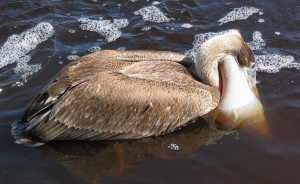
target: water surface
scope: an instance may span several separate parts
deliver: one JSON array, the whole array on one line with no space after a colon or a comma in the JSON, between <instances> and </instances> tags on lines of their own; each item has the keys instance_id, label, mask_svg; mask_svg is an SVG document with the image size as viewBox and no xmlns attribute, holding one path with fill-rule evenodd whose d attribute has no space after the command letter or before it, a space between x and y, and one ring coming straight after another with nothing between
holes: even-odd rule
<instances>
[{"instance_id":1,"label":"water surface","mask_svg":"<svg viewBox=\"0 0 300 184\"><path fill-rule=\"evenodd\" d=\"M0 183L210 183L298 183L300 179L300 99L300 76L299 72L300 50L300 2L295 0L287 1L260 1L256 0L242 1L201 1L185 0L163 1L115 1L91 0L79 1L45 0L37 1L26 0L22 1L0 1L0 151ZM175 51L186 55L193 59L196 49L208 38L229 29L238 29L255 52L257 61L257 78L260 95L272 133L272 137L264 137L245 131L229 135L213 129L202 119L189 126L168 135L132 141L122 141L93 143L77 142L54 142L38 148L33 148L15 144L11 132L11 124L20 119L27 105L59 70L76 58L97 50L103 49L135 50L142 49ZM167 147L172 143L179 145L180 151L174 151ZM154 11L154 16L144 12Z\"/></svg>"}]
</instances>

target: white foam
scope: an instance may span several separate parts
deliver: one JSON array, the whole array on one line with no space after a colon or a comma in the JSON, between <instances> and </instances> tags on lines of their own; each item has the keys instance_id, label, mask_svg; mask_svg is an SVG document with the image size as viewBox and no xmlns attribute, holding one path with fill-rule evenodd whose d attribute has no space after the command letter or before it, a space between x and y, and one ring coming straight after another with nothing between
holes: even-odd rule
<instances>
[{"instance_id":1,"label":"white foam","mask_svg":"<svg viewBox=\"0 0 300 184\"><path fill-rule=\"evenodd\" d=\"M88 51L89 52L93 53L101 50L102 49L98 46L96 46L89 48Z\"/></svg>"},{"instance_id":2,"label":"white foam","mask_svg":"<svg viewBox=\"0 0 300 184\"><path fill-rule=\"evenodd\" d=\"M17 87L22 86L25 84L22 82L19 81L15 82L13 85L12 83L12 87L19 86Z\"/></svg>"},{"instance_id":3,"label":"white foam","mask_svg":"<svg viewBox=\"0 0 300 184\"><path fill-rule=\"evenodd\" d=\"M32 65L28 65L29 60L30 62L31 57L29 56L24 56L17 60L17 65L15 69L14 67L14 71L18 76L19 74L26 83L27 78L31 75L32 75L41 69L41 65L40 64Z\"/></svg>"},{"instance_id":4,"label":"white foam","mask_svg":"<svg viewBox=\"0 0 300 184\"><path fill-rule=\"evenodd\" d=\"M15 62L37 47L37 45L45 41L54 34L54 29L51 24L45 22L41 22L43 23L40 23L36 26L23 32L19 35L16 34L9 37L2 47L0 49L0 68L1 68L7 65Z\"/></svg>"},{"instance_id":5,"label":"white foam","mask_svg":"<svg viewBox=\"0 0 300 184\"><path fill-rule=\"evenodd\" d=\"M263 19L258 19L258 22L261 23L265 22L265 20Z\"/></svg>"},{"instance_id":6,"label":"white foam","mask_svg":"<svg viewBox=\"0 0 300 184\"><path fill-rule=\"evenodd\" d=\"M222 24L237 20L241 20L246 19L252 15L256 13L257 13L261 14L260 9L259 9L255 7L251 7L243 6L245 7L235 8L218 21L220 24L218 25L222 25Z\"/></svg>"},{"instance_id":7,"label":"white foam","mask_svg":"<svg viewBox=\"0 0 300 184\"><path fill-rule=\"evenodd\" d=\"M262 36L261 32L257 31L256 30L253 34L252 39L253 39L252 41L248 43L249 47L253 50L261 50L266 44L262 37Z\"/></svg>"},{"instance_id":8,"label":"white foam","mask_svg":"<svg viewBox=\"0 0 300 184\"><path fill-rule=\"evenodd\" d=\"M98 33L105 38L107 42L112 42L119 38L121 36L121 32L120 29L125 27L129 24L127 19L114 19L112 23L110 20L93 20L86 18L81 18L77 20L81 23L80 27L82 30L93 31Z\"/></svg>"},{"instance_id":9,"label":"white foam","mask_svg":"<svg viewBox=\"0 0 300 184\"><path fill-rule=\"evenodd\" d=\"M68 55L67 58L69 61L78 60L80 57L81 56L75 55Z\"/></svg>"},{"instance_id":10,"label":"white foam","mask_svg":"<svg viewBox=\"0 0 300 184\"><path fill-rule=\"evenodd\" d=\"M289 55L284 56L286 55L272 54L268 54L264 55L256 55L255 58L256 60L255 67L254 67L257 71L262 72L271 73L275 73L279 72L282 68L293 68L299 70L300 68L300 63L298 63L294 62L294 57Z\"/></svg>"},{"instance_id":11,"label":"white foam","mask_svg":"<svg viewBox=\"0 0 300 184\"><path fill-rule=\"evenodd\" d=\"M69 29L68 32L73 34L76 33L76 30L72 29Z\"/></svg>"},{"instance_id":12,"label":"white foam","mask_svg":"<svg viewBox=\"0 0 300 184\"><path fill-rule=\"evenodd\" d=\"M281 33L277 31L278 32L275 32L276 35L280 35Z\"/></svg>"},{"instance_id":13,"label":"white foam","mask_svg":"<svg viewBox=\"0 0 300 184\"><path fill-rule=\"evenodd\" d=\"M72 50L71 53L73 55L77 54L79 52L75 50Z\"/></svg>"},{"instance_id":14,"label":"white foam","mask_svg":"<svg viewBox=\"0 0 300 184\"><path fill-rule=\"evenodd\" d=\"M167 148L173 151L179 151L180 150L180 146L174 143L172 143L168 145Z\"/></svg>"},{"instance_id":15,"label":"white foam","mask_svg":"<svg viewBox=\"0 0 300 184\"><path fill-rule=\"evenodd\" d=\"M164 13L158 8L154 6L150 6L146 7L134 12L134 15L141 15L145 21L149 21L159 23L164 22L168 22L171 20L167 17L166 17Z\"/></svg>"},{"instance_id":16,"label":"white foam","mask_svg":"<svg viewBox=\"0 0 300 184\"><path fill-rule=\"evenodd\" d=\"M147 31L151 29L151 27L150 26L146 26L141 29L143 31Z\"/></svg>"},{"instance_id":17,"label":"white foam","mask_svg":"<svg viewBox=\"0 0 300 184\"><path fill-rule=\"evenodd\" d=\"M183 28L187 28L187 29L192 27L194 26L188 23L185 23L180 26Z\"/></svg>"}]
</instances>

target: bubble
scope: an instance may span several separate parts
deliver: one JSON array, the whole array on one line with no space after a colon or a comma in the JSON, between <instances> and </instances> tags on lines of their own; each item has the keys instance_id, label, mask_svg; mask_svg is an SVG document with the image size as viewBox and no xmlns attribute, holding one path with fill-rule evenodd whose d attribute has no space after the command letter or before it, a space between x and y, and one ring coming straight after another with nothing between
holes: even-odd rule
<instances>
[{"instance_id":1,"label":"bubble","mask_svg":"<svg viewBox=\"0 0 300 184\"><path fill-rule=\"evenodd\" d=\"M134 15L141 15L143 17L144 21L157 22L155 23L168 22L171 20L169 18L165 16L163 12L158 8L154 6L149 6L147 7L146 7L134 12Z\"/></svg>"},{"instance_id":2,"label":"bubble","mask_svg":"<svg viewBox=\"0 0 300 184\"><path fill-rule=\"evenodd\" d=\"M282 33L278 32L275 32L276 35L280 35Z\"/></svg>"},{"instance_id":3,"label":"bubble","mask_svg":"<svg viewBox=\"0 0 300 184\"><path fill-rule=\"evenodd\" d=\"M22 82L19 81L15 82L12 86L12 87L19 86L17 87L22 86L25 84Z\"/></svg>"},{"instance_id":4,"label":"bubble","mask_svg":"<svg viewBox=\"0 0 300 184\"><path fill-rule=\"evenodd\" d=\"M265 22L265 20L263 19L258 19L258 22L261 23Z\"/></svg>"},{"instance_id":5,"label":"bubble","mask_svg":"<svg viewBox=\"0 0 300 184\"><path fill-rule=\"evenodd\" d=\"M69 29L68 32L73 34L76 33L76 30L72 29Z\"/></svg>"},{"instance_id":6,"label":"bubble","mask_svg":"<svg viewBox=\"0 0 300 184\"><path fill-rule=\"evenodd\" d=\"M270 54L265 54L267 55L257 55L255 56L256 62L254 67L258 72L275 73L279 72L281 68L293 68L299 70L300 68L300 63L298 63L294 62L294 57L289 55Z\"/></svg>"},{"instance_id":7,"label":"bubble","mask_svg":"<svg viewBox=\"0 0 300 184\"><path fill-rule=\"evenodd\" d=\"M179 151L180 149L179 145L175 144L176 143L172 143L170 144L169 144L167 148L173 151Z\"/></svg>"},{"instance_id":8,"label":"bubble","mask_svg":"<svg viewBox=\"0 0 300 184\"><path fill-rule=\"evenodd\" d=\"M4 89L0 88L0 93L3 91L3 90Z\"/></svg>"},{"instance_id":9,"label":"bubble","mask_svg":"<svg viewBox=\"0 0 300 184\"><path fill-rule=\"evenodd\" d=\"M1 68L7 65L15 62L37 47L37 45L45 41L54 34L54 29L51 24L44 22L40 23L34 27L23 32L19 35L16 34L9 37L2 47L0 49L0 68Z\"/></svg>"},{"instance_id":10,"label":"bubble","mask_svg":"<svg viewBox=\"0 0 300 184\"><path fill-rule=\"evenodd\" d=\"M162 4L161 3L157 1L153 1L154 2L151 4L156 5Z\"/></svg>"},{"instance_id":11,"label":"bubble","mask_svg":"<svg viewBox=\"0 0 300 184\"><path fill-rule=\"evenodd\" d=\"M189 28L194 27L192 25L188 23L185 23L180 26L183 28Z\"/></svg>"},{"instance_id":12,"label":"bubble","mask_svg":"<svg viewBox=\"0 0 300 184\"><path fill-rule=\"evenodd\" d=\"M112 23L110 20L93 20L85 18L81 18L77 20L81 23L80 27L82 30L93 31L98 33L105 38L107 42L112 42L119 38L121 36L121 32L120 29L125 27L129 24L127 19L114 19Z\"/></svg>"},{"instance_id":13,"label":"bubble","mask_svg":"<svg viewBox=\"0 0 300 184\"><path fill-rule=\"evenodd\" d=\"M81 56L75 55L68 55L67 58L69 61L78 60L80 57Z\"/></svg>"},{"instance_id":14,"label":"bubble","mask_svg":"<svg viewBox=\"0 0 300 184\"><path fill-rule=\"evenodd\" d=\"M250 16L256 13L259 13L260 11L261 10L255 7L251 7L243 6L245 7L235 8L218 21L220 24L218 25L222 25L222 24L237 20L241 20L246 19Z\"/></svg>"},{"instance_id":15,"label":"bubble","mask_svg":"<svg viewBox=\"0 0 300 184\"><path fill-rule=\"evenodd\" d=\"M150 26L146 26L141 29L143 31L147 31L151 29L151 27Z\"/></svg>"},{"instance_id":16,"label":"bubble","mask_svg":"<svg viewBox=\"0 0 300 184\"><path fill-rule=\"evenodd\" d=\"M93 53L101 50L102 49L98 46L96 46L89 48L88 51L89 52Z\"/></svg>"},{"instance_id":17,"label":"bubble","mask_svg":"<svg viewBox=\"0 0 300 184\"><path fill-rule=\"evenodd\" d=\"M249 47L253 50L260 50L266 45L264 40L263 40L261 32L257 31L256 30L253 34L252 39L253 39L252 41L248 43Z\"/></svg>"},{"instance_id":18,"label":"bubble","mask_svg":"<svg viewBox=\"0 0 300 184\"><path fill-rule=\"evenodd\" d=\"M72 50L71 53L73 55L77 54L77 51L76 50Z\"/></svg>"},{"instance_id":19,"label":"bubble","mask_svg":"<svg viewBox=\"0 0 300 184\"><path fill-rule=\"evenodd\" d=\"M58 64L61 65L63 64L63 61L59 61Z\"/></svg>"}]
</instances>

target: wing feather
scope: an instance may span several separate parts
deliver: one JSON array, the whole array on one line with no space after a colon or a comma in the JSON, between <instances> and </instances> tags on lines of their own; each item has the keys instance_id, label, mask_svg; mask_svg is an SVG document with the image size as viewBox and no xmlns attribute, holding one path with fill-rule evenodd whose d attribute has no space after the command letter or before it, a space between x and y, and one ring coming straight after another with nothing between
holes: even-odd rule
<instances>
[{"instance_id":1,"label":"wing feather","mask_svg":"<svg viewBox=\"0 0 300 184\"><path fill-rule=\"evenodd\" d=\"M207 113L216 107L218 99L218 93L214 94L210 88L199 83L187 88L186 84L159 82L151 80L129 77L122 73L114 72L100 73L93 82L83 83L74 88L62 97L59 102L55 104L50 114L50 120L61 123L63 129L74 129L77 131L61 131L59 135L51 136L51 139L63 138L68 139L88 139L96 135L95 133L106 135L102 138L112 139L116 138L129 137L135 138L140 137L157 135L169 132L174 129L185 124L192 119ZM87 132L85 136L79 136L73 135L79 130ZM102 86L100 91L93 90L96 84ZM47 137L41 135L39 137Z\"/></svg>"},{"instance_id":2,"label":"wing feather","mask_svg":"<svg viewBox=\"0 0 300 184\"><path fill-rule=\"evenodd\" d=\"M88 55L83 57L62 71L44 90L42 94L44 101L32 103L37 105L27 114L36 115L28 120L28 124L34 123L28 131L30 134L43 141L58 140L64 139L91 140L135 138L158 135L169 132L180 126L185 124L192 119L203 115L209 112L216 107L219 100L220 95L218 91L195 80L183 66L177 63L183 60L185 56L171 52L135 51L117 52L119 51L103 51L98 53ZM46 112L36 110L49 104L51 104L51 109ZM40 123L34 122L35 119L43 119Z\"/></svg>"}]
</instances>

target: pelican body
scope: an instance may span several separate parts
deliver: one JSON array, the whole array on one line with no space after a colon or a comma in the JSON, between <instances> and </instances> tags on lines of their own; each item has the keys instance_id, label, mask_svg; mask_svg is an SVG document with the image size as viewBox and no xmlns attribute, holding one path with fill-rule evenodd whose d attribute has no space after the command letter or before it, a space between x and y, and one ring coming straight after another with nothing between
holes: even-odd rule
<instances>
[{"instance_id":1,"label":"pelican body","mask_svg":"<svg viewBox=\"0 0 300 184\"><path fill-rule=\"evenodd\" d=\"M240 122L238 113L245 114L241 109L248 107L247 114L261 105L256 94L252 92L255 87L247 75L243 72L243 68L251 70L251 66L254 61L254 54L247 45L238 31L232 29L223 35L214 37L205 42L200 49L195 62L196 70L201 82L193 78L184 66L179 63L187 60L185 56L177 53L165 51L122 51L104 50L84 56L64 68L41 92L31 103L25 112L20 124L24 127L21 131L31 139L46 142L53 140L101 140L134 139L151 136L156 136L170 132L194 119L208 114L217 121L235 127ZM235 82L237 76L239 80Z\"/></svg>"}]
</instances>

